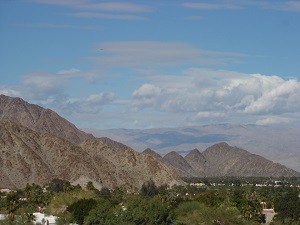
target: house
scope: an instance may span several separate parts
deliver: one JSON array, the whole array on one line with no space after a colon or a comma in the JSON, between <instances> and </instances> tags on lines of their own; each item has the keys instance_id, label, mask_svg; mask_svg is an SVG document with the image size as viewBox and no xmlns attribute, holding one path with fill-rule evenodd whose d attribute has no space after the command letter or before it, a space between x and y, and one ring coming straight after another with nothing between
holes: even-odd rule
<instances>
[{"instance_id":1,"label":"house","mask_svg":"<svg viewBox=\"0 0 300 225\"><path fill-rule=\"evenodd\" d=\"M51 225L56 225L56 220L58 217L52 215L48 216L43 213L37 212L36 212L32 214L36 217L35 218L33 222L34 224Z\"/></svg>"},{"instance_id":2,"label":"house","mask_svg":"<svg viewBox=\"0 0 300 225\"><path fill-rule=\"evenodd\" d=\"M261 214L265 215L265 224L270 224L273 220L273 219L276 214L274 210L275 209L263 209L261 213Z\"/></svg>"},{"instance_id":3,"label":"house","mask_svg":"<svg viewBox=\"0 0 300 225\"><path fill-rule=\"evenodd\" d=\"M0 220L5 220L6 219L6 215L4 214L0 214Z\"/></svg>"}]
</instances>

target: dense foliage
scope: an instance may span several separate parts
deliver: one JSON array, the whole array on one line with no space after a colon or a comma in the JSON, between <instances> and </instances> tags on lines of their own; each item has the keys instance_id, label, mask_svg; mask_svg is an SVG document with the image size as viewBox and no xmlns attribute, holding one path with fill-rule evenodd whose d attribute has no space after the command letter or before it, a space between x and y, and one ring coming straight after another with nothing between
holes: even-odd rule
<instances>
[{"instance_id":1,"label":"dense foliage","mask_svg":"<svg viewBox=\"0 0 300 225\"><path fill-rule=\"evenodd\" d=\"M300 216L300 207L299 188L288 185L290 181L277 186L271 185L258 186L247 181L249 185L242 185L246 182L237 178L206 178L202 181L190 179L191 185L170 187L166 186L157 187L152 180L144 183L138 193L129 193L122 187L111 190L105 187L100 190L96 189L90 181L86 187L86 191L77 186L72 186L69 182L56 179L44 187L34 184L28 185L22 190L13 191L8 194L1 194L0 202L1 212L9 215L6 221L0 221L0 224L31 224L33 211L39 210L59 217L57 224L77 223L81 225L94 225L98 224L109 225L167 225L171 224L178 225L185 225L202 224L206 225L249 224L260 224L265 218L261 215L262 203L268 208L274 208L278 214L274 219L274 224L299 224ZM269 183L259 178L253 179L253 181ZM203 186L195 186L195 182L202 182Z\"/></svg>"}]
</instances>

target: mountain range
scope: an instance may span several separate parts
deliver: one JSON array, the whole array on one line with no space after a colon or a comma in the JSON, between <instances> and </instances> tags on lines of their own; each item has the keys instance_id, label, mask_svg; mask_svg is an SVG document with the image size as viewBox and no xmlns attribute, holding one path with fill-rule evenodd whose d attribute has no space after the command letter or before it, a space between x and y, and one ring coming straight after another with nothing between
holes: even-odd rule
<instances>
[{"instance_id":1,"label":"mountain range","mask_svg":"<svg viewBox=\"0 0 300 225\"><path fill-rule=\"evenodd\" d=\"M55 178L68 180L72 183L84 186L88 181L92 181L95 187L100 189L102 187L114 188L121 185L129 189L139 189L143 183L151 179L158 185L184 184L180 176L196 177L209 176L300 176L297 172L236 147L232 147L225 143L221 143L212 146L203 152L194 149L184 157L174 150L162 156L148 148L142 153L136 151L124 144L114 141L107 137L101 137L97 138L80 130L74 125L50 109L45 109L37 105L31 104L19 98L0 95L0 188L22 188L28 183L46 184Z\"/></svg>"},{"instance_id":2,"label":"mountain range","mask_svg":"<svg viewBox=\"0 0 300 225\"><path fill-rule=\"evenodd\" d=\"M202 153L197 149L192 150L184 157L174 151L170 152L160 159L155 151L148 149L142 153L152 155L160 160L167 165L173 168L183 177L200 177L223 176L240 176L246 177L251 176L274 177L278 177L282 176L286 177L293 176L299 177L300 173L278 163L275 163L258 155L252 154L246 150L230 146L226 142L221 142L208 148Z\"/></svg>"},{"instance_id":3,"label":"mountain range","mask_svg":"<svg viewBox=\"0 0 300 225\"><path fill-rule=\"evenodd\" d=\"M79 130L72 124L51 110L40 107L36 105L30 104L21 99L0 95L0 149L1 153L0 162L0 186L6 188L20 188L26 186L27 183L32 183L43 184L48 183L54 178L58 178L68 180L74 184L80 184L84 186L88 181L92 181L97 188L106 187L113 188L119 186L124 186L131 189L138 188L145 182L151 179L158 185L167 184L181 184L183 183L175 171L158 160L151 156L139 153L124 145L107 138L96 138L91 135Z\"/></svg>"},{"instance_id":4,"label":"mountain range","mask_svg":"<svg viewBox=\"0 0 300 225\"><path fill-rule=\"evenodd\" d=\"M146 148L150 148L163 156L171 151L175 151L184 156L188 153L190 149L198 148L201 152L213 145L221 142L225 142L232 146L236 146L240 148L249 150L251 153L260 155L275 162L279 163L300 172L300 127L279 125L275 126L267 125L258 125L250 124L246 125L232 124L210 124L212 125L192 126L187 127L165 128L139 129L113 129L107 130L85 129L97 137L103 136L111 138L127 145L138 151L142 151Z\"/></svg>"}]
</instances>

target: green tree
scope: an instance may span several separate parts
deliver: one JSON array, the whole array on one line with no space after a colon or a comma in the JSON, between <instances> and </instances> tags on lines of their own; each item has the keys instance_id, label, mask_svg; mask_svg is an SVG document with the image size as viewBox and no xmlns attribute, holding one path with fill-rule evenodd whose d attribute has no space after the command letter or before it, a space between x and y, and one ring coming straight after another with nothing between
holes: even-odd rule
<instances>
[{"instance_id":1,"label":"green tree","mask_svg":"<svg viewBox=\"0 0 300 225\"><path fill-rule=\"evenodd\" d=\"M289 222L287 221L294 222L299 222L300 220L300 201L299 194L297 189L288 189L288 192L285 194L283 196L279 201L276 210L278 214L277 213L277 217L283 222Z\"/></svg>"},{"instance_id":2,"label":"green tree","mask_svg":"<svg viewBox=\"0 0 300 225\"><path fill-rule=\"evenodd\" d=\"M127 201L125 205L126 209L123 213L122 219L127 222L132 223L136 225L167 225L172 224L173 220L173 216L171 212L168 204L162 202L157 198L142 198L138 196L134 196Z\"/></svg>"},{"instance_id":3,"label":"green tree","mask_svg":"<svg viewBox=\"0 0 300 225\"><path fill-rule=\"evenodd\" d=\"M94 186L92 181L89 181L86 186L86 189L89 190L95 190L96 188Z\"/></svg>"},{"instance_id":4,"label":"green tree","mask_svg":"<svg viewBox=\"0 0 300 225\"><path fill-rule=\"evenodd\" d=\"M50 191L58 193L59 192L63 192L64 190L64 180L63 180L56 178L54 179L50 182L49 187Z\"/></svg>"},{"instance_id":5,"label":"green tree","mask_svg":"<svg viewBox=\"0 0 300 225\"><path fill-rule=\"evenodd\" d=\"M121 220L120 215L121 217L121 210L117 211L114 210L114 205L109 201L105 199L101 199L96 208L90 211L88 216L86 217L84 221L84 225L100 225L98 224L105 225L118 225L122 224L126 225L127 223L126 222Z\"/></svg>"},{"instance_id":6,"label":"green tree","mask_svg":"<svg viewBox=\"0 0 300 225\"><path fill-rule=\"evenodd\" d=\"M241 216L238 210L234 207L228 207L224 206L216 207L210 207L202 205L200 210L193 210L189 213L182 215L183 214L178 215L175 225L199 225L201 224L206 225L241 225L248 224L247 221L244 221Z\"/></svg>"},{"instance_id":7,"label":"green tree","mask_svg":"<svg viewBox=\"0 0 300 225\"><path fill-rule=\"evenodd\" d=\"M140 192L141 196L148 197L152 197L156 195L157 193L158 195L158 190L153 180L148 180L150 181L145 182L142 186L140 190Z\"/></svg>"},{"instance_id":8,"label":"green tree","mask_svg":"<svg viewBox=\"0 0 300 225\"><path fill-rule=\"evenodd\" d=\"M97 203L97 201L93 199L81 199L71 204L67 209L67 211L71 213L73 218L77 224L82 225L84 221L84 219L89 213L92 209L96 207Z\"/></svg>"}]
</instances>

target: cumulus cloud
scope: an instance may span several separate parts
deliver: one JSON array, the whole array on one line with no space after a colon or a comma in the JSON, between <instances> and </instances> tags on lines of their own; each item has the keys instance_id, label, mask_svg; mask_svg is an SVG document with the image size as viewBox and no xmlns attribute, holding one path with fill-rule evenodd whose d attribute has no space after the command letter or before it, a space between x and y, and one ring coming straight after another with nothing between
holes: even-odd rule
<instances>
[{"instance_id":1,"label":"cumulus cloud","mask_svg":"<svg viewBox=\"0 0 300 225\"><path fill-rule=\"evenodd\" d=\"M17 97L21 96L21 94L17 89L12 87L0 86L0 94L7 95L5 96Z\"/></svg>"},{"instance_id":2,"label":"cumulus cloud","mask_svg":"<svg viewBox=\"0 0 300 225\"><path fill-rule=\"evenodd\" d=\"M236 63L245 55L237 53L227 52L210 51L197 48L188 44L179 42L142 41L124 41L122 42L104 42L97 45L95 50L99 52L99 56L95 57L94 61L105 67L109 66L120 67L131 67L138 68L142 67L144 68L156 66L176 66L188 63L193 63L209 65L221 65L229 63Z\"/></svg>"},{"instance_id":3,"label":"cumulus cloud","mask_svg":"<svg viewBox=\"0 0 300 225\"><path fill-rule=\"evenodd\" d=\"M134 109L150 108L167 112L193 112L196 117L224 117L227 113L231 114L258 115L280 115L286 113L291 113L300 112L300 81L293 79L286 80L277 76L269 76L258 74L245 74L227 71L219 71L195 69L191 69L184 72L184 76L169 76L150 78L150 82L141 86L132 93Z\"/></svg>"},{"instance_id":4,"label":"cumulus cloud","mask_svg":"<svg viewBox=\"0 0 300 225\"><path fill-rule=\"evenodd\" d=\"M57 73L52 73L38 72L26 75L22 79L19 85L11 86L0 86L0 93L6 95L14 97L20 97L33 103L39 104L47 108L51 108L64 115L69 115L73 113L98 113L106 105L112 103L116 99L116 95L111 92L102 92L89 95L85 97L71 97L67 90L72 83L74 79L79 78L89 83L93 77L93 74L89 72L82 72L75 68L59 70Z\"/></svg>"}]
</instances>

